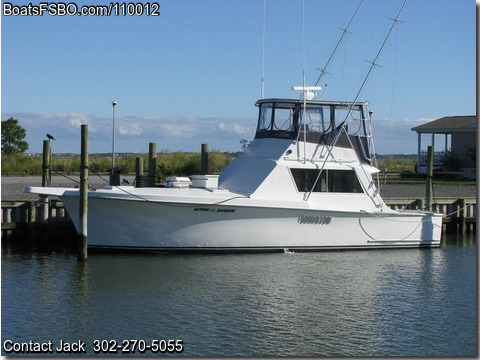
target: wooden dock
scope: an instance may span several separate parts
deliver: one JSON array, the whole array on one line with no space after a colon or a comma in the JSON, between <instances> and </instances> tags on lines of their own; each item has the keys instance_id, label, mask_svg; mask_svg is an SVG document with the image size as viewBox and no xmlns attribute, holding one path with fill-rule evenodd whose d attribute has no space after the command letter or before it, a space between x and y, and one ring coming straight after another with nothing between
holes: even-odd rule
<instances>
[{"instance_id":1,"label":"wooden dock","mask_svg":"<svg viewBox=\"0 0 480 360\"><path fill-rule=\"evenodd\" d=\"M29 242L40 239L44 242L60 237L64 240L71 239L72 246L76 246L78 238L72 222L61 200L50 199L46 205L41 198L37 200L9 201L1 201L1 218L2 244L16 242L19 238L23 242ZM443 221L443 231L450 233L465 233L469 232L476 233L476 198L438 198L434 200L433 209L444 214ZM384 200L391 208L399 210L406 209L424 209L425 198L389 198Z\"/></svg>"},{"instance_id":2,"label":"wooden dock","mask_svg":"<svg viewBox=\"0 0 480 360\"><path fill-rule=\"evenodd\" d=\"M464 233L469 232L476 233L476 198L472 197L466 198L437 198L433 201L432 210L443 214L443 231L450 233ZM393 209L400 210L404 209L407 210L420 210L425 208L425 198L402 198L388 198L384 199L385 203Z\"/></svg>"},{"instance_id":3,"label":"wooden dock","mask_svg":"<svg viewBox=\"0 0 480 360\"><path fill-rule=\"evenodd\" d=\"M1 238L2 245L12 243L18 245L32 245L32 244L49 246L53 245L70 246L75 246L77 240L76 231L72 222L63 204L60 200L50 199L47 204L44 204L43 199L35 200L1 201L1 229L2 233ZM73 239L70 241L65 241L65 239Z\"/></svg>"}]
</instances>

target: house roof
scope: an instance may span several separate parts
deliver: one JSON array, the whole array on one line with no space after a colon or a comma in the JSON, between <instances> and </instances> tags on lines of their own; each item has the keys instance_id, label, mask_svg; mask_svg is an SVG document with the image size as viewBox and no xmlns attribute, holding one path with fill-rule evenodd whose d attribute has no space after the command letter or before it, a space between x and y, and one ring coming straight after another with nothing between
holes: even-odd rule
<instances>
[{"instance_id":1,"label":"house roof","mask_svg":"<svg viewBox=\"0 0 480 360\"><path fill-rule=\"evenodd\" d=\"M476 132L476 116L447 116L449 117L444 117L425 124L414 127L410 130L416 131L417 133L442 134L449 134L457 132Z\"/></svg>"}]
</instances>

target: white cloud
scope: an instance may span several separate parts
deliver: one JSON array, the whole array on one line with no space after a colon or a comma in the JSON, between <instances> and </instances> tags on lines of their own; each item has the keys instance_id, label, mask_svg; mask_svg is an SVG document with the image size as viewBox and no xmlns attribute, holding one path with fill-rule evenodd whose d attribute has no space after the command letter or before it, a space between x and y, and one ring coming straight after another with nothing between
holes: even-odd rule
<instances>
[{"instance_id":1,"label":"white cloud","mask_svg":"<svg viewBox=\"0 0 480 360\"><path fill-rule=\"evenodd\" d=\"M120 135L127 135L137 136L141 135L143 131L141 126L139 122L134 122L132 123L127 123L120 126L119 131Z\"/></svg>"},{"instance_id":2,"label":"white cloud","mask_svg":"<svg viewBox=\"0 0 480 360\"><path fill-rule=\"evenodd\" d=\"M75 128L76 128L80 129L82 124L82 121L78 118L71 118L73 119L69 119L69 121L70 125L74 127Z\"/></svg>"},{"instance_id":3,"label":"white cloud","mask_svg":"<svg viewBox=\"0 0 480 360\"><path fill-rule=\"evenodd\" d=\"M256 122L254 118L225 118L167 115L150 115L148 116L127 116L116 119L117 132L116 137L116 152L148 152L148 142L157 142L157 149L166 149L170 151L199 151L201 143L208 143L210 147L222 151L240 151L239 139L252 140L255 134ZM79 128L81 124L88 124L90 136L90 153L110 152L112 139L112 119L81 113L3 113L2 120L11 117L18 119L20 124L27 130L27 141L29 145L29 152L41 152L43 141L47 132L53 134L57 140L52 143L52 150L57 153L71 152L78 153L80 149L80 133ZM392 154L399 153L412 154L417 152L417 134L411 128L430 121L434 119L407 119L403 120L373 120L373 130L376 152L380 154Z\"/></svg>"},{"instance_id":4,"label":"white cloud","mask_svg":"<svg viewBox=\"0 0 480 360\"><path fill-rule=\"evenodd\" d=\"M194 151L199 151L201 143L209 143L211 147L223 151L236 151L240 149L238 140L242 138L254 138L255 119L222 119L191 116L165 115L155 115L153 116L127 116L116 119L116 152L148 152L148 142L156 142L159 149ZM90 152L110 152L112 139L112 119L93 116L89 114L73 113L47 113L2 113L2 118L6 119L11 116L19 120L19 124L27 130L27 141L29 145L29 152L41 152L42 144L47 132L53 134L57 140L52 143L52 151L58 153L79 152L80 136L80 125L89 124L90 142Z\"/></svg>"},{"instance_id":5,"label":"white cloud","mask_svg":"<svg viewBox=\"0 0 480 360\"><path fill-rule=\"evenodd\" d=\"M220 121L216 124L219 130L243 136L251 134L253 126L252 125L244 124L243 125L235 122L230 122Z\"/></svg>"}]
</instances>

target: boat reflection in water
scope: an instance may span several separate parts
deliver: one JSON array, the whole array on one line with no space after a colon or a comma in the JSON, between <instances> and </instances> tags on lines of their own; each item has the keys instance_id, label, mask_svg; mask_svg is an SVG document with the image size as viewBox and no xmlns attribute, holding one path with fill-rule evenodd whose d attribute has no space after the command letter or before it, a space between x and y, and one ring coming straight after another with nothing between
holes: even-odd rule
<instances>
[{"instance_id":1,"label":"boat reflection in water","mask_svg":"<svg viewBox=\"0 0 480 360\"><path fill-rule=\"evenodd\" d=\"M2 248L2 338L19 342L38 341L83 341L91 345L95 339L137 339L149 342L156 339L183 339L185 344L183 356L409 356L475 356L477 349L476 244L474 235L450 235L442 241L442 248L424 250L400 249L393 251L358 251L294 253L204 255L116 253L112 254L92 253L87 262L79 264L71 254L10 251ZM87 356L95 356L92 345L87 346Z\"/></svg>"}]
</instances>

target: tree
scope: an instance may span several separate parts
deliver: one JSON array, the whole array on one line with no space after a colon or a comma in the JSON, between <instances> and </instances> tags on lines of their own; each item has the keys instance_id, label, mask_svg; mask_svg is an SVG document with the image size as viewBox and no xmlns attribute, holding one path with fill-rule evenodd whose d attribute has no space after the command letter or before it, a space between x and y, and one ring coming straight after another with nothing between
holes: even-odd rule
<instances>
[{"instance_id":1,"label":"tree","mask_svg":"<svg viewBox=\"0 0 480 360\"><path fill-rule=\"evenodd\" d=\"M28 143L24 140L26 136L26 130L19 125L17 120L11 117L7 120L1 122L1 153L7 155L23 153L28 149Z\"/></svg>"}]
</instances>

